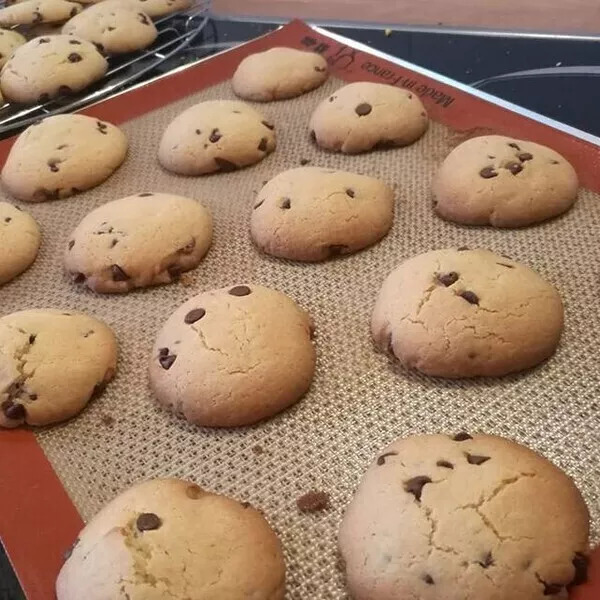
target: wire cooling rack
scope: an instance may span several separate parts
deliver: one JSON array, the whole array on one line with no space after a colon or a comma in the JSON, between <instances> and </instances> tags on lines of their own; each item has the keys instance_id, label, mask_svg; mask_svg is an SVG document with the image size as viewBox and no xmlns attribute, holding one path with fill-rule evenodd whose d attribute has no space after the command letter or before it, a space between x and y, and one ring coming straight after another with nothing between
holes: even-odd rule
<instances>
[{"instance_id":1,"label":"wire cooling rack","mask_svg":"<svg viewBox=\"0 0 600 600\"><path fill-rule=\"evenodd\" d=\"M160 66L164 62L191 47L195 39L200 36L209 21L208 12L211 0L201 0L195 3L194 7L183 12L171 14L155 21L158 35L154 43L146 49L124 55L107 57L109 64L108 71L100 81L78 93L59 97L34 105L27 105L8 103L0 106L0 137L5 137L11 133L15 133L42 118L53 115L71 112L107 97L132 84Z\"/></svg>"}]
</instances>

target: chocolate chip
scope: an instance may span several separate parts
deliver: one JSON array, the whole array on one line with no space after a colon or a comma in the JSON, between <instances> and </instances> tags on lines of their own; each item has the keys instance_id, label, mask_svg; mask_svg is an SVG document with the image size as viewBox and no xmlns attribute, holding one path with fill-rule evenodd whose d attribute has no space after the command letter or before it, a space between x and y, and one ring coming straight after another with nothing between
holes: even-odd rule
<instances>
[{"instance_id":1,"label":"chocolate chip","mask_svg":"<svg viewBox=\"0 0 600 600\"><path fill-rule=\"evenodd\" d=\"M310 137L312 141L316 143L317 139L316 134L314 130L311 130L310 133Z\"/></svg>"},{"instance_id":2,"label":"chocolate chip","mask_svg":"<svg viewBox=\"0 0 600 600\"><path fill-rule=\"evenodd\" d=\"M286 197L281 200L280 205L279 205L281 209L290 209L291 207L291 199Z\"/></svg>"},{"instance_id":3,"label":"chocolate chip","mask_svg":"<svg viewBox=\"0 0 600 600\"><path fill-rule=\"evenodd\" d=\"M91 396L91 398L95 398L99 396L106 389L108 381L103 380L95 384Z\"/></svg>"},{"instance_id":4,"label":"chocolate chip","mask_svg":"<svg viewBox=\"0 0 600 600\"><path fill-rule=\"evenodd\" d=\"M491 160L494 160L496 157L492 155L488 155L487 158Z\"/></svg>"},{"instance_id":5,"label":"chocolate chip","mask_svg":"<svg viewBox=\"0 0 600 600\"><path fill-rule=\"evenodd\" d=\"M40 38L38 41L38 45L39 45L51 42L50 41L50 39L48 38Z\"/></svg>"},{"instance_id":6,"label":"chocolate chip","mask_svg":"<svg viewBox=\"0 0 600 600\"><path fill-rule=\"evenodd\" d=\"M349 188L348 187L345 191L346 195L347 195L352 198L356 197L355 196L355 192L353 189Z\"/></svg>"},{"instance_id":7,"label":"chocolate chip","mask_svg":"<svg viewBox=\"0 0 600 600\"><path fill-rule=\"evenodd\" d=\"M260 142L258 146L258 150L264 152L267 150L267 146L268 142L267 138L261 138Z\"/></svg>"},{"instance_id":8,"label":"chocolate chip","mask_svg":"<svg viewBox=\"0 0 600 600\"><path fill-rule=\"evenodd\" d=\"M387 457L397 455L397 452L393 451L380 455L377 459L377 465L380 466L384 465Z\"/></svg>"},{"instance_id":9,"label":"chocolate chip","mask_svg":"<svg viewBox=\"0 0 600 600\"><path fill-rule=\"evenodd\" d=\"M13 420L20 420L25 418L26 414L26 410L23 404L15 403L11 400L7 400L2 403L1 407L3 411L6 418Z\"/></svg>"},{"instance_id":10,"label":"chocolate chip","mask_svg":"<svg viewBox=\"0 0 600 600\"><path fill-rule=\"evenodd\" d=\"M154 195L153 193L145 192L146 193L142 193L138 194L138 197L149 197Z\"/></svg>"},{"instance_id":11,"label":"chocolate chip","mask_svg":"<svg viewBox=\"0 0 600 600\"><path fill-rule=\"evenodd\" d=\"M196 308L198 309L193 309L189 312L188 312L184 318L184 322L187 324L192 324L204 317L206 313L205 309L201 308Z\"/></svg>"},{"instance_id":12,"label":"chocolate chip","mask_svg":"<svg viewBox=\"0 0 600 600\"><path fill-rule=\"evenodd\" d=\"M77 40L73 39L69 41L70 44L75 45L81 45L81 42Z\"/></svg>"},{"instance_id":13,"label":"chocolate chip","mask_svg":"<svg viewBox=\"0 0 600 600\"><path fill-rule=\"evenodd\" d=\"M564 586L561 584L553 583L549 583L541 581L544 587L544 592L542 593L546 596L559 594L563 590Z\"/></svg>"},{"instance_id":14,"label":"chocolate chip","mask_svg":"<svg viewBox=\"0 0 600 600\"><path fill-rule=\"evenodd\" d=\"M515 268L513 265L511 265L503 263L496 263L497 265L512 269Z\"/></svg>"},{"instance_id":15,"label":"chocolate chip","mask_svg":"<svg viewBox=\"0 0 600 600\"><path fill-rule=\"evenodd\" d=\"M81 284L85 282L86 281L86 277L83 273L79 272L75 272L70 275L72 275L72 279L75 284Z\"/></svg>"},{"instance_id":16,"label":"chocolate chip","mask_svg":"<svg viewBox=\"0 0 600 600\"><path fill-rule=\"evenodd\" d=\"M199 497L203 495L203 493L202 489L198 486L194 484L189 486L186 489L186 495L191 499L195 500L199 498Z\"/></svg>"},{"instance_id":17,"label":"chocolate chip","mask_svg":"<svg viewBox=\"0 0 600 600\"><path fill-rule=\"evenodd\" d=\"M315 66L314 69L317 72L325 72L326 70L326 68L324 67Z\"/></svg>"},{"instance_id":18,"label":"chocolate chip","mask_svg":"<svg viewBox=\"0 0 600 600\"><path fill-rule=\"evenodd\" d=\"M344 253L344 251L348 249L349 248L345 245L337 245L333 244L335 245L329 245L328 247L329 255L333 257L334 256L338 256Z\"/></svg>"},{"instance_id":19,"label":"chocolate chip","mask_svg":"<svg viewBox=\"0 0 600 600\"><path fill-rule=\"evenodd\" d=\"M533 159L533 155L530 153L529 153L526 152L518 154L518 157L521 162L523 162L528 161Z\"/></svg>"},{"instance_id":20,"label":"chocolate chip","mask_svg":"<svg viewBox=\"0 0 600 600\"><path fill-rule=\"evenodd\" d=\"M553 164L556 165L561 163L557 160L552 160L551 159L550 164Z\"/></svg>"},{"instance_id":21,"label":"chocolate chip","mask_svg":"<svg viewBox=\"0 0 600 600\"><path fill-rule=\"evenodd\" d=\"M508 170L514 175L516 175L521 172L523 168L521 164L516 162L510 162L504 167Z\"/></svg>"},{"instance_id":22,"label":"chocolate chip","mask_svg":"<svg viewBox=\"0 0 600 600\"><path fill-rule=\"evenodd\" d=\"M415 500L420 501L422 492L424 486L432 481L428 476L418 476L407 480L404 484L404 490L408 493L414 494Z\"/></svg>"},{"instance_id":23,"label":"chocolate chip","mask_svg":"<svg viewBox=\"0 0 600 600\"><path fill-rule=\"evenodd\" d=\"M212 143L216 143L217 142L221 139L222 135L220 133L218 128L214 128L216 129L213 129L209 137L209 141Z\"/></svg>"},{"instance_id":24,"label":"chocolate chip","mask_svg":"<svg viewBox=\"0 0 600 600\"><path fill-rule=\"evenodd\" d=\"M304 158L300 159L300 165L303 166L304 166L310 163L311 162L310 159L309 159Z\"/></svg>"},{"instance_id":25,"label":"chocolate chip","mask_svg":"<svg viewBox=\"0 0 600 600\"><path fill-rule=\"evenodd\" d=\"M217 165L222 172L229 172L234 171L238 168L236 164L228 160L219 157L215 157L214 160Z\"/></svg>"},{"instance_id":26,"label":"chocolate chip","mask_svg":"<svg viewBox=\"0 0 600 600\"><path fill-rule=\"evenodd\" d=\"M412 99L413 97L413 95L409 93L407 95L408 99Z\"/></svg>"},{"instance_id":27,"label":"chocolate chip","mask_svg":"<svg viewBox=\"0 0 600 600\"><path fill-rule=\"evenodd\" d=\"M57 150L60 150L68 147L68 144L62 144L57 147Z\"/></svg>"},{"instance_id":28,"label":"chocolate chip","mask_svg":"<svg viewBox=\"0 0 600 600\"><path fill-rule=\"evenodd\" d=\"M159 356L165 356L169 354L169 349L165 347L161 348L158 351Z\"/></svg>"},{"instance_id":29,"label":"chocolate chip","mask_svg":"<svg viewBox=\"0 0 600 600\"><path fill-rule=\"evenodd\" d=\"M64 85L60 85L58 89L58 94L61 96L68 95L72 93L72 89L68 86Z\"/></svg>"},{"instance_id":30,"label":"chocolate chip","mask_svg":"<svg viewBox=\"0 0 600 600\"><path fill-rule=\"evenodd\" d=\"M588 557L580 553L576 553L572 561L575 570L575 574L568 587L580 585L586 582L588 577L587 576L588 571L589 561Z\"/></svg>"},{"instance_id":31,"label":"chocolate chip","mask_svg":"<svg viewBox=\"0 0 600 600\"><path fill-rule=\"evenodd\" d=\"M266 121L262 121L262 124L266 127L271 130L273 130L275 129L274 125Z\"/></svg>"},{"instance_id":32,"label":"chocolate chip","mask_svg":"<svg viewBox=\"0 0 600 600\"><path fill-rule=\"evenodd\" d=\"M98 122L96 123L98 131L103 134L107 134L107 124L100 121L96 121Z\"/></svg>"},{"instance_id":33,"label":"chocolate chip","mask_svg":"<svg viewBox=\"0 0 600 600\"><path fill-rule=\"evenodd\" d=\"M246 509L250 507L252 505L248 502L242 502L240 503L242 507L242 508Z\"/></svg>"},{"instance_id":34,"label":"chocolate chip","mask_svg":"<svg viewBox=\"0 0 600 600\"><path fill-rule=\"evenodd\" d=\"M159 356L159 360L158 358L160 364L165 370L169 370L170 368L176 360L177 356L173 354L168 354L170 355L163 355Z\"/></svg>"},{"instance_id":35,"label":"chocolate chip","mask_svg":"<svg viewBox=\"0 0 600 600\"><path fill-rule=\"evenodd\" d=\"M112 26L108 26L107 29L110 33L110 31L114 31L116 28Z\"/></svg>"},{"instance_id":36,"label":"chocolate chip","mask_svg":"<svg viewBox=\"0 0 600 600\"><path fill-rule=\"evenodd\" d=\"M150 25L150 22L147 16L143 13L138 13L139 20L142 24L146 25Z\"/></svg>"},{"instance_id":37,"label":"chocolate chip","mask_svg":"<svg viewBox=\"0 0 600 600\"><path fill-rule=\"evenodd\" d=\"M452 437L452 440L455 441L460 442L474 439L468 433L464 432L460 432Z\"/></svg>"},{"instance_id":38,"label":"chocolate chip","mask_svg":"<svg viewBox=\"0 0 600 600\"><path fill-rule=\"evenodd\" d=\"M435 582L431 575L427 574L424 574L422 577L423 581L429 585L431 585L435 584Z\"/></svg>"},{"instance_id":39,"label":"chocolate chip","mask_svg":"<svg viewBox=\"0 0 600 600\"><path fill-rule=\"evenodd\" d=\"M487 179L492 178L497 176L498 174L492 166L482 168L479 173L480 177Z\"/></svg>"},{"instance_id":40,"label":"chocolate chip","mask_svg":"<svg viewBox=\"0 0 600 600\"><path fill-rule=\"evenodd\" d=\"M138 517L136 521L136 527L140 532L147 531L155 530L161 527L162 523L160 519L156 514L152 513L141 513Z\"/></svg>"},{"instance_id":41,"label":"chocolate chip","mask_svg":"<svg viewBox=\"0 0 600 600\"><path fill-rule=\"evenodd\" d=\"M449 272L444 274L438 274L437 278L440 283L447 287L451 286L459 279L459 275L455 272Z\"/></svg>"},{"instance_id":42,"label":"chocolate chip","mask_svg":"<svg viewBox=\"0 0 600 600\"><path fill-rule=\"evenodd\" d=\"M70 16L73 17L78 14L79 10L78 7L73 7L71 11L70 12Z\"/></svg>"},{"instance_id":43,"label":"chocolate chip","mask_svg":"<svg viewBox=\"0 0 600 600\"><path fill-rule=\"evenodd\" d=\"M512 142L513 143L508 143L508 146L513 148L519 151L520 149L520 148L516 143Z\"/></svg>"},{"instance_id":44,"label":"chocolate chip","mask_svg":"<svg viewBox=\"0 0 600 600\"><path fill-rule=\"evenodd\" d=\"M487 552L481 561L478 561L478 563L482 568L486 569L493 565L494 563L493 557L491 552Z\"/></svg>"},{"instance_id":45,"label":"chocolate chip","mask_svg":"<svg viewBox=\"0 0 600 600\"><path fill-rule=\"evenodd\" d=\"M115 247L118 243L118 239L117 238L113 238L111 242L110 247L111 248Z\"/></svg>"},{"instance_id":46,"label":"chocolate chip","mask_svg":"<svg viewBox=\"0 0 600 600\"><path fill-rule=\"evenodd\" d=\"M236 286L230 289L228 293L231 295L240 297L243 296L249 295L251 293L251 289L249 287L244 285L239 285L241 286Z\"/></svg>"},{"instance_id":47,"label":"chocolate chip","mask_svg":"<svg viewBox=\"0 0 600 600\"><path fill-rule=\"evenodd\" d=\"M42 14L38 11L35 11L34 10L32 23L40 23L43 19L43 18Z\"/></svg>"},{"instance_id":48,"label":"chocolate chip","mask_svg":"<svg viewBox=\"0 0 600 600\"><path fill-rule=\"evenodd\" d=\"M196 246L196 242L195 238L192 238L192 240L182 248L177 251L183 254L191 254Z\"/></svg>"},{"instance_id":49,"label":"chocolate chip","mask_svg":"<svg viewBox=\"0 0 600 600\"><path fill-rule=\"evenodd\" d=\"M463 291L460 295L461 297L471 304L479 305L479 299L477 295L473 292L466 290L468 291Z\"/></svg>"},{"instance_id":50,"label":"chocolate chip","mask_svg":"<svg viewBox=\"0 0 600 600\"><path fill-rule=\"evenodd\" d=\"M53 159L52 159L47 162L47 163L51 172L57 172L59 171L58 164L60 161Z\"/></svg>"},{"instance_id":51,"label":"chocolate chip","mask_svg":"<svg viewBox=\"0 0 600 600\"><path fill-rule=\"evenodd\" d=\"M117 264L113 264L110 268L111 270L113 281L118 282L128 281L130 278L124 270Z\"/></svg>"},{"instance_id":52,"label":"chocolate chip","mask_svg":"<svg viewBox=\"0 0 600 600\"><path fill-rule=\"evenodd\" d=\"M368 103L362 103L358 105L357 105L355 109L356 114L359 116L365 116L372 112L372 106Z\"/></svg>"},{"instance_id":53,"label":"chocolate chip","mask_svg":"<svg viewBox=\"0 0 600 600\"><path fill-rule=\"evenodd\" d=\"M180 265L174 264L167 267L167 271L172 281L178 280L181 275L183 271L183 270Z\"/></svg>"},{"instance_id":54,"label":"chocolate chip","mask_svg":"<svg viewBox=\"0 0 600 600\"><path fill-rule=\"evenodd\" d=\"M476 465L480 465L490 460L490 456L475 455L471 455L473 454L466 453L465 455L469 464Z\"/></svg>"},{"instance_id":55,"label":"chocolate chip","mask_svg":"<svg viewBox=\"0 0 600 600\"><path fill-rule=\"evenodd\" d=\"M70 54L69 53L68 58L69 62L74 63L80 62L82 60L82 56L78 53L74 52Z\"/></svg>"},{"instance_id":56,"label":"chocolate chip","mask_svg":"<svg viewBox=\"0 0 600 600\"><path fill-rule=\"evenodd\" d=\"M97 42L93 42L99 52L104 52L104 47L101 43Z\"/></svg>"},{"instance_id":57,"label":"chocolate chip","mask_svg":"<svg viewBox=\"0 0 600 600\"><path fill-rule=\"evenodd\" d=\"M12 218L10 217L5 217L4 222L6 223L10 223L12 220Z\"/></svg>"},{"instance_id":58,"label":"chocolate chip","mask_svg":"<svg viewBox=\"0 0 600 600\"><path fill-rule=\"evenodd\" d=\"M37 336L34 334L30 334L28 341L29 344L32 345L34 344Z\"/></svg>"},{"instance_id":59,"label":"chocolate chip","mask_svg":"<svg viewBox=\"0 0 600 600\"><path fill-rule=\"evenodd\" d=\"M440 467L451 469L455 469L454 468L453 464L445 460L438 460L436 464L439 468Z\"/></svg>"},{"instance_id":60,"label":"chocolate chip","mask_svg":"<svg viewBox=\"0 0 600 600\"><path fill-rule=\"evenodd\" d=\"M297 498L296 502L298 509L302 512L310 512L310 513L324 510L330 507L330 498L328 493L321 491L311 491Z\"/></svg>"},{"instance_id":61,"label":"chocolate chip","mask_svg":"<svg viewBox=\"0 0 600 600\"><path fill-rule=\"evenodd\" d=\"M336 98L336 96L330 96L328 100L330 101L328 102L333 102Z\"/></svg>"},{"instance_id":62,"label":"chocolate chip","mask_svg":"<svg viewBox=\"0 0 600 600\"><path fill-rule=\"evenodd\" d=\"M460 247L456 250L460 252L463 251L469 251L470 249L470 248L466 246L462 246Z\"/></svg>"},{"instance_id":63,"label":"chocolate chip","mask_svg":"<svg viewBox=\"0 0 600 600\"><path fill-rule=\"evenodd\" d=\"M265 200L263 199L262 199L256 204L255 204L253 208L254 210L258 208L263 204Z\"/></svg>"},{"instance_id":64,"label":"chocolate chip","mask_svg":"<svg viewBox=\"0 0 600 600\"><path fill-rule=\"evenodd\" d=\"M29 399L32 401L36 401L38 397L38 395L34 393L30 394L29 395Z\"/></svg>"}]
</instances>

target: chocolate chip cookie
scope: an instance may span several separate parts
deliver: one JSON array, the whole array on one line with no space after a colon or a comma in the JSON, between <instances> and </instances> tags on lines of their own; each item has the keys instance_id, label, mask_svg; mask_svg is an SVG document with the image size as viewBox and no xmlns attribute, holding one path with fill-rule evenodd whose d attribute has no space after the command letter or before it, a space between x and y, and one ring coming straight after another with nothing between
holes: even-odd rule
<instances>
[{"instance_id":1,"label":"chocolate chip cookie","mask_svg":"<svg viewBox=\"0 0 600 600\"><path fill-rule=\"evenodd\" d=\"M277 291L256 285L240 284L202 293L188 300L169 317L157 337L150 363L150 379L152 388L161 403L195 424L216 427L224 427L248 425L270 417L298 401L310 387L315 367L315 351L311 338L311 318L291 298Z\"/></svg>"},{"instance_id":2,"label":"chocolate chip cookie","mask_svg":"<svg viewBox=\"0 0 600 600\"><path fill-rule=\"evenodd\" d=\"M277 47L263 52L250 55L242 60L233 76L232 83L233 89L236 95L244 99L263 102L290 98L298 96L322 85L327 78L328 74L327 62L322 56L313 52L303 51L291 48Z\"/></svg>"},{"instance_id":3,"label":"chocolate chip cookie","mask_svg":"<svg viewBox=\"0 0 600 600\"><path fill-rule=\"evenodd\" d=\"M0 284L6 283L27 269L35 261L40 244L41 235L39 227L34 219L27 213L14 205L4 202L0 202Z\"/></svg>"},{"instance_id":4,"label":"chocolate chip cookie","mask_svg":"<svg viewBox=\"0 0 600 600\"><path fill-rule=\"evenodd\" d=\"M61 23L81 12L82 8L80 4L66 0L26 0L0 9L0 25L6 27L12 27L18 25L34 25L44 23Z\"/></svg>"},{"instance_id":5,"label":"chocolate chip cookie","mask_svg":"<svg viewBox=\"0 0 600 600\"><path fill-rule=\"evenodd\" d=\"M556 216L568 210L576 200L578 188L578 177L573 167L565 158L553 150L535 143L497 135L487 135L473 138L457 146L443 162L433 181L434 206L437 214L448 220L471 225L490 225L498 227L517 227L537 223Z\"/></svg>"},{"instance_id":6,"label":"chocolate chip cookie","mask_svg":"<svg viewBox=\"0 0 600 600\"><path fill-rule=\"evenodd\" d=\"M207 252L212 240L212 219L208 210L195 200L170 194L145 192L107 203L90 212L79 224L68 240L64 258L65 267L75 282L83 284L96 291L109 293L126 292L136 288L172 282L178 279L180 274L196 267Z\"/></svg>"},{"instance_id":7,"label":"chocolate chip cookie","mask_svg":"<svg viewBox=\"0 0 600 600\"><path fill-rule=\"evenodd\" d=\"M193 6L193 0L127 0L130 5L138 9L153 18L157 18L180 11L184 11Z\"/></svg>"},{"instance_id":8,"label":"chocolate chip cookie","mask_svg":"<svg viewBox=\"0 0 600 600\"><path fill-rule=\"evenodd\" d=\"M27 128L18 138L11 149L1 173L2 183L15 198L31 202L41 202L70 196L96 186L108 178L123 162L127 153L128 143L122 131L112 124L85 115L69 114L49 117Z\"/></svg>"},{"instance_id":9,"label":"chocolate chip cookie","mask_svg":"<svg viewBox=\"0 0 600 600\"><path fill-rule=\"evenodd\" d=\"M584 500L573 482L565 473L537 453L510 440L495 436L460 433L456 435L420 435L397 440L381 452L366 472L341 524L339 543L346 567L348 589L356 600L404 600L410 598L433 600L545 600L549 598L567 598L569 590L585 581L588 549L589 517Z\"/></svg>"},{"instance_id":10,"label":"chocolate chip cookie","mask_svg":"<svg viewBox=\"0 0 600 600\"><path fill-rule=\"evenodd\" d=\"M378 148L405 146L412 143L421 137L428 127L428 118L420 99L412 92L389 85L367 82L358 82L344 86L322 101L315 110L310 121L310 133L317 145L326 149L350 154L363 152Z\"/></svg>"},{"instance_id":11,"label":"chocolate chip cookie","mask_svg":"<svg viewBox=\"0 0 600 600\"><path fill-rule=\"evenodd\" d=\"M301 167L283 172L268 182L259 193L253 207L251 219L251 234L257 246L268 254L293 260L318 261L342 254L349 254L376 243L388 232L393 222L394 194L390 187L378 179L352 173L312 167Z\"/></svg>"},{"instance_id":12,"label":"chocolate chip cookie","mask_svg":"<svg viewBox=\"0 0 600 600\"><path fill-rule=\"evenodd\" d=\"M26 40L18 31L0 29L0 68L5 64L16 48L24 44Z\"/></svg>"},{"instance_id":13,"label":"chocolate chip cookie","mask_svg":"<svg viewBox=\"0 0 600 600\"><path fill-rule=\"evenodd\" d=\"M117 344L113 333L103 322L84 314L49 309L39 310L32 309L14 313L0 318L0 427L14 427L24 424L40 426L63 421L77 415L93 396L101 393L116 372Z\"/></svg>"},{"instance_id":14,"label":"chocolate chip cookie","mask_svg":"<svg viewBox=\"0 0 600 600\"><path fill-rule=\"evenodd\" d=\"M152 599L185 598L196 600L283 600L285 592L285 567L281 545L276 535L260 512L244 503L205 491L192 482L174 479L160 479L139 483L116 497L95 516L79 534L58 577L56 587L57 600L105 600L109 598Z\"/></svg>"},{"instance_id":15,"label":"chocolate chip cookie","mask_svg":"<svg viewBox=\"0 0 600 600\"><path fill-rule=\"evenodd\" d=\"M274 126L261 114L245 103L233 101L218 100L202 102L187 109L171 122L164 133L159 148L159 160L162 166L169 171L183 175L199 175L222 171L227 172L257 163L274 150L275 146Z\"/></svg>"},{"instance_id":16,"label":"chocolate chip cookie","mask_svg":"<svg viewBox=\"0 0 600 600\"><path fill-rule=\"evenodd\" d=\"M446 377L499 376L533 367L552 355L557 347L563 327L563 306L557 290L533 270L515 261L485 250L446 249L428 252L408 259L392 272L385 281L377 299L371 322L372 336L379 347L392 353L399 361L428 375Z\"/></svg>"},{"instance_id":17,"label":"chocolate chip cookie","mask_svg":"<svg viewBox=\"0 0 600 600\"><path fill-rule=\"evenodd\" d=\"M106 60L92 43L76 37L64 35L54 35L35 38L17 48L0 72L0 86L2 93L7 100L20 103L42 103L58 96L65 96L82 90L101 78L106 72L108 65ZM9 8L18 8L20 4Z\"/></svg>"}]
</instances>

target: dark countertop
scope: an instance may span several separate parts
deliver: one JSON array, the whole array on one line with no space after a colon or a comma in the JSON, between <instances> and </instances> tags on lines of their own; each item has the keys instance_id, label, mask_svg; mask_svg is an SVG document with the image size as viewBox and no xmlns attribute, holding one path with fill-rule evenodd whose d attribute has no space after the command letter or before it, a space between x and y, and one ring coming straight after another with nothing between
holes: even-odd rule
<instances>
[{"instance_id":1,"label":"dark countertop","mask_svg":"<svg viewBox=\"0 0 600 600\"><path fill-rule=\"evenodd\" d=\"M600 95L600 38L595 40L545 36L512 36L434 32L400 31L385 32L381 29L367 28L329 27L332 31L364 43L379 50L422 66L467 84L479 83L480 89L600 137L600 111L597 106ZM202 48L203 44L215 43L222 44L246 41L274 29L278 25L245 21L214 20L205 30L192 51L175 62L182 63L207 54ZM0 600L25 600L23 596L0 544ZM489 79L526 70L543 70L532 76L520 77L510 76L500 81ZM577 74L560 73L561 68L581 66Z\"/></svg>"}]
</instances>

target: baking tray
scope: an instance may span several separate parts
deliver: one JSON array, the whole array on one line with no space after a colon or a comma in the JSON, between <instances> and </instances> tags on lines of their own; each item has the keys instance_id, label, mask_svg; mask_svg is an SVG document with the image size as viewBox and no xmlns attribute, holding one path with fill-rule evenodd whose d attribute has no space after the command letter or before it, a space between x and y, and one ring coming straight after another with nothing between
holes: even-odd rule
<instances>
[{"instance_id":1,"label":"baking tray","mask_svg":"<svg viewBox=\"0 0 600 600\"><path fill-rule=\"evenodd\" d=\"M99 316L115 329L121 350L117 379L80 416L67 423L34 431L25 429L0 432L0 536L29 600L54 598L54 583L67 549L85 521L117 493L140 479L167 475L190 478L206 488L250 502L264 511L283 541L288 569L288 598L345 599L342 574L336 566L336 531L343 511L368 463L379 449L401 434L468 429L510 436L542 452L572 475L591 509L593 541L597 543L600 514L600 420L598 411L600 330L598 283L600 212L600 139L554 122L410 64L373 51L357 43L296 21L266 36L137 87L87 109L86 113L121 125L131 141L130 157L107 183L75 198L26 206L42 225L44 238L39 258L25 274L0 289L1 313L42 305L81 310ZM566 329L556 357L528 373L496 379L455 382L429 378L405 370L375 352L369 339L368 321L376 293L387 273L407 256L436 247L459 245L486 246L529 264L558 286L566 305ZM192 426L156 406L146 382L146 367L155 335L172 310L198 291L244 281L263 283L287 292L309 310L317 324L318 370L310 392L297 406L258 426L233 430L211 430ZM205 261L176 284L120 295L99 295L75 288L62 273L61 254L68 234L86 212L110 199L145 190L170 191L202 199L215 215L215 242ZM258 165L241 171L201 178L181 178L159 170L155 157L159 136L171 118L190 104L205 99L233 97L228 81L243 56L281 44L321 52L330 64L332 79L323 87L297 99L258 106L277 125L278 149ZM377 175L395 186L398 210L392 231L379 245L355 255L313 266L261 257L248 238L248 216L254 196L264 180L307 159L313 164ZM583 187L576 207L560 219L522 230L460 227L433 217L428 196L431 174L453 145L469 136L492 131L529 139L555 147L577 167ZM307 119L318 102L343 82L371 80L407 87L422 98L433 121L429 132L412 147L353 156L324 153L309 142ZM299 514L294 500L313 488L330 492L332 508L316 515ZM594 553L589 582L572 593L575 600L597 600L600 596L600 555ZM0 158L5 159L13 140L0 142Z\"/></svg>"}]
</instances>

